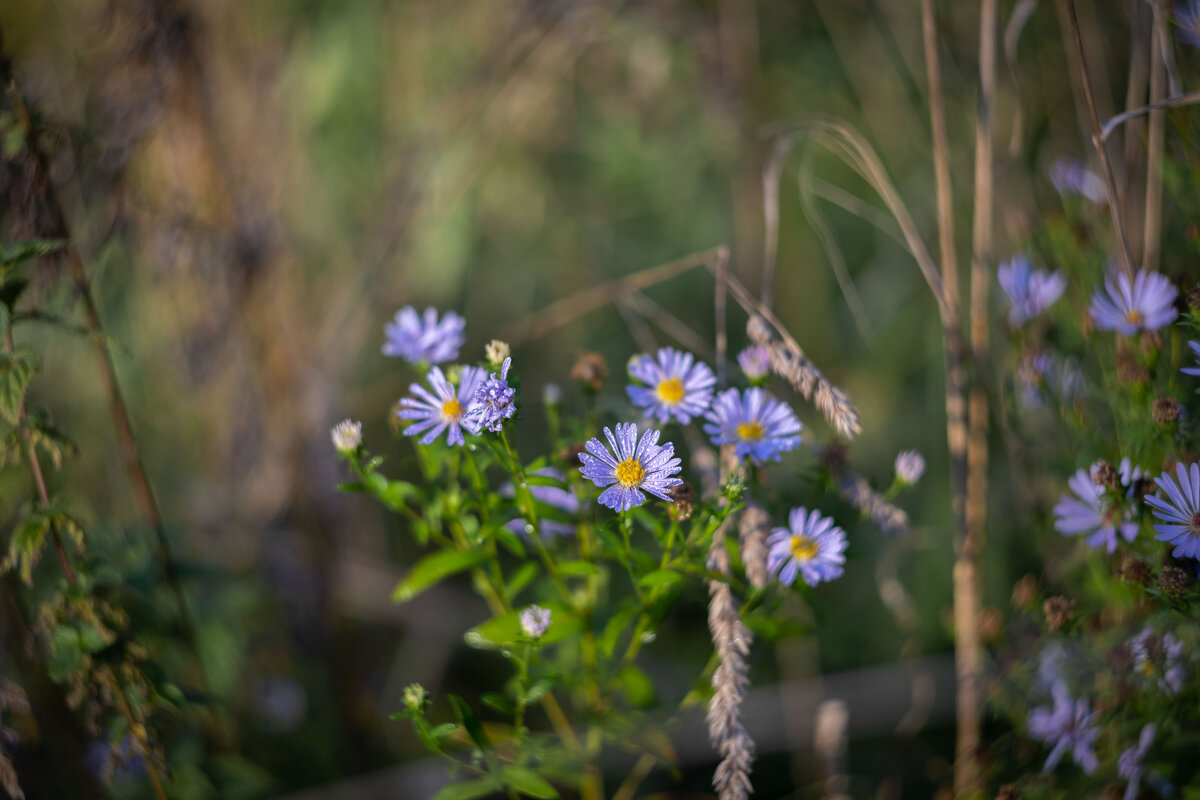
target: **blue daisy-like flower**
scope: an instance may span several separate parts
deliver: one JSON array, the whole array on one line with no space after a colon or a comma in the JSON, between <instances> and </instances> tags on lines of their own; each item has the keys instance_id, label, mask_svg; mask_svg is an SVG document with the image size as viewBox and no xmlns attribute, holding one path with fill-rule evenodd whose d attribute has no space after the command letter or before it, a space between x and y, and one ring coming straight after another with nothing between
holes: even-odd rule
<instances>
[{"instance_id":1,"label":"blue daisy-like flower","mask_svg":"<svg viewBox=\"0 0 1200 800\"><path fill-rule=\"evenodd\" d=\"M801 443L801 424L790 407L770 396L763 389L755 387L742 392L731 388L718 394L706 416L709 423L704 425L704 429L715 445L735 444L737 457L749 457L759 464L769 460L779 461L781 452L797 448Z\"/></svg>"},{"instance_id":2,"label":"blue daisy-like flower","mask_svg":"<svg viewBox=\"0 0 1200 800\"><path fill-rule=\"evenodd\" d=\"M1069 157L1064 157L1055 161L1050 170L1049 177L1056 191L1064 198L1070 195L1081 195L1097 205L1107 203L1107 194L1103 180L1096 174L1087 168L1083 161Z\"/></svg>"},{"instance_id":3,"label":"blue daisy-like flower","mask_svg":"<svg viewBox=\"0 0 1200 800\"><path fill-rule=\"evenodd\" d=\"M1175 545L1173 555L1177 558L1200 558L1200 465L1193 463L1188 467L1181 463L1176 468L1178 483L1165 472L1154 481L1165 495L1165 499L1155 495L1146 496L1145 501L1151 508L1153 514L1165 524L1154 524L1158 540Z\"/></svg>"},{"instance_id":4,"label":"blue daisy-like flower","mask_svg":"<svg viewBox=\"0 0 1200 800\"><path fill-rule=\"evenodd\" d=\"M1027 721L1027 729L1031 737L1042 741L1052 749L1044 765L1044 772L1051 772L1069 750L1075 762L1090 776L1099 766L1093 747L1100 733L1097 722L1100 713L1091 711L1090 704L1086 698L1072 699L1063 683L1057 682L1052 689L1053 707L1039 706L1030 711Z\"/></svg>"},{"instance_id":5,"label":"blue daisy-like flower","mask_svg":"<svg viewBox=\"0 0 1200 800\"><path fill-rule=\"evenodd\" d=\"M436 364L454 360L465 340L465 320L453 311L446 312L439 322L437 310L432 307L427 308L421 318L412 306L406 306L397 312L392 322L385 325L386 341L381 349L384 355L401 357L412 363L424 362Z\"/></svg>"},{"instance_id":6,"label":"blue daisy-like flower","mask_svg":"<svg viewBox=\"0 0 1200 800\"><path fill-rule=\"evenodd\" d=\"M1172 322L1178 314L1174 306L1177 291L1167 278L1159 273L1140 270L1132 281L1126 272L1107 278L1103 289L1098 289L1093 296L1089 312L1097 328L1104 330L1113 330L1124 335L1133 335L1140 331L1151 331L1156 330Z\"/></svg>"},{"instance_id":7,"label":"blue daisy-like flower","mask_svg":"<svg viewBox=\"0 0 1200 800\"><path fill-rule=\"evenodd\" d=\"M1192 367L1187 367L1181 368L1181 372L1194 376L1200 376L1200 341L1188 341L1188 345L1191 350L1193 355L1196 359L1196 366Z\"/></svg>"},{"instance_id":8,"label":"blue daisy-like flower","mask_svg":"<svg viewBox=\"0 0 1200 800\"><path fill-rule=\"evenodd\" d=\"M604 490L599 497L598 502L616 511L626 511L645 502L645 492L670 502L669 489L683 482L675 476L681 469L681 459L674 457L674 444L657 445L661 432L649 427L638 440L637 424L631 423L617 423L616 434L606 426L603 430L611 449L605 447L596 437L585 444L587 452L579 454L582 475Z\"/></svg>"},{"instance_id":9,"label":"blue daisy-like flower","mask_svg":"<svg viewBox=\"0 0 1200 800\"><path fill-rule=\"evenodd\" d=\"M465 444L463 429L476 401L476 392L486 373L483 369L470 366L463 368L457 393L454 386L446 378L440 368L435 366L430 369L428 379L432 393L419 383L410 384L410 392L417 397L405 397L400 400L397 415L402 419L416 421L402 431L407 437L425 433L419 441L423 446L432 443L443 431L447 431L447 443L452 446Z\"/></svg>"},{"instance_id":10,"label":"blue daisy-like flower","mask_svg":"<svg viewBox=\"0 0 1200 800\"><path fill-rule=\"evenodd\" d=\"M1137 536L1139 525L1133 518L1130 510L1110 501L1103 486L1096 484L1093 478L1100 465L1096 464L1088 470L1078 470L1067 483L1076 496L1063 495L1053 510L1056 516L1055 529L1065 536L1087 535L1086 541L1089 547L1096 549L1103 547L1110 554L1116 551L1118 543L1118 534L1129 543ZM1132 496L1134 482L1142 477L1142 469L1133 467L1128 458L1122 458L1118 470L1122 486L1127 487L1126 497Z\"/></svg>"},{"instance_id":11,"label":"blue daisy-like flower","mask_svg":"<svg viewBox=\"0 0 1200 800\"><path fill-rule=\"evenodd\" d=\"M643 409L646 417L656 417L660 424L665 424L672 416L684 425L705 412L711 403L716 377L707 365L694 359L693 355L670 348L660 348L655 357L646 356L636 359L628 368L633 377L643 385L627 385L627 394L634 405Z\"/></svg>"},{"instance_id":12,"label":"blue daisy-like flower","mask_svg":"<svg viewBox=\"0 0 1200 800\"><path fill-rule=\"evenodd\" d=\"M1013 328L1018 327L1041 314L1059 299L1066 287L1066 277L1061 270L1052 273L1042 270L1034 270L1028 258L1021 253L997 268L998 281L1008 298L1010 306L1008 321Z\"/></svg>"},{"instance_id":13,"label":"blue daisy-like flower","mask_svg":"<svg viewBox=\"0 0 1200 800\"><path fill-rule=\"evenodd\" d=\"M507 377L512 361L511 357L505 357L498 377L494 372L485 380L480 383L474 395L474 403L463 424L470 432L477 434L486 429L492 432L500 432L504 420L511 418L516 410L515 401L515 389L508 385Z\"/></svg>"},{"instance_id":14,"label":"blue daisy-like flower","mask_svg":"<svg viewBox=\"0 0 1200 800\"><path fill-rule=\"evenodd\" d=\"M1185 43L1195 48L1200 48L1200 0L1189 0L1176 9L1176 16L1179 27L1179 37Z\"/></svg>"},{"instance_id":15,"label":"blue daisy-like flower","mask_svg":"<svg viewBox=\"0 0 1200 800\"><path fill-rule=\"evenodd\" d=\"M816 510L810 512L805 507L796 507L789 513L789 528L775 528L765 542L769 548L767 563L768 572L776 575L782 583L791 586L798 575L811 586L838 578L843 574L844 554L848 544L844 531L835 525L833 520L823 516Z\"/></svg>"}]
</instances>

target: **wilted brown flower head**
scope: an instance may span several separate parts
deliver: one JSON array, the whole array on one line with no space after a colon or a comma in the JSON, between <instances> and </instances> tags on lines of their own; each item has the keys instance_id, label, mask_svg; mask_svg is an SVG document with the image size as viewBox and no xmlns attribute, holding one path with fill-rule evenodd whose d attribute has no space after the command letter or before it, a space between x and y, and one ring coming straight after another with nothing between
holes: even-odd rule
<instances>
[{"instance_id":1,"label":"wilted brown flower head","mask_svg":"<svg viewBox=\"0 0 1200 800\"><path fill-rule=\"evenodd\" d=\"M1146 382L1149 378L1149 373L1147 369L1138 364L1133 354L1127 351L1117 353L1116 362L1118 379L1124 384L1136 384Z\"/></svg>"},{"instance_id":2,"label":"wilted brown flower head","mask_svg":"<svg viewBox=\"0 0 1200 800\"><path fill-rule=\"evenodd\" d=\"M1180 404L1174 398L1168 397L1160 397L1155 400L1152 407L1152 418L1157 424L1164 425L1177 421L1180 417Z\"/></svg>"},{"instance_id":3,"label":"wilted brown flower head","mask_svg":"<svg viewBox=\"0 0 1200 800\"><path fill-rule=\"evenodd\" d=\"M979 638L985 643L991 643L999 640L1003 633L1004 627L1003 615L996 608L986 607L980 610L978 617Z\"/></svg>"},{"instance_id":4,"label":"wilted brown flower head","mask_svg":"<svg viewBox=\"0 0 1200 800\"><path fill-rule=\"evenodd\" d=\"M1120 575L1125 581L1147 587L1153 582L1153 573L1149 565L1145 562L1127 554L1123 561L1120 570Z\"/></svg>"},{"instance_id":5,"label":"wilted brown flower head","mask_svg":"<svg viewBox=\"0 0 1200 800\"><path fill-rule=\"evenodd\" d=\"M1001 787L997 796L996 795L996 800L1020 800L1020 795L1014 784L1006 784Z\"/></svg>"},{"instance_id":6,"label":"wilted brown flower head","mask_svg":"<svg viewBox=\"0 0 1200 800\"><path fill-rule=\"evenodd\" d=\"M1144 354L1148 354L1160 348L1162 343L1160 334L1156 331L1143 331L1139 337L1139 349Z\"/></svg>"},{"instance_id":7,"label":"wilted brown flower head","mask_svg":"<svg viewBox=\"0 0 1200 800\"><path fill-rule=\"evenodd\" d=\"M1092 475L1092 479L1095 484L1113 490L1118 490L1120 487L1120 477L1116 468L1109 462L1105 460L1098 461L1096 470Z\"/></svg>"},{"instance_id":8,"label":"wilted brown flower head","mask_svg":"<svg viewBox=\"0 0 1200 800\"><path fill-rule=\"evenodd\" d=\"M1169 597L1177 599L1185 595L1189 588L1189 578L1186 570L1173 566L1165 566L1160 576L1159 581L1161 590Z\"/></svg>"},{"instance_id":9,"label":"wilted brown flower head","mask_svg":"<svg viewBox=\"0 0 1200 800\"><path fill-rule=\"evenodd\" d=\"M1061 596L1054 596L1047 599L1043 605L1043 611L1045 615L1049 632L1056 632L1066 625L1073 615L1075 601Z\"/></svg>"},{"instance_id":10,"label":"wilted brown flower head","mask_svg":"<svg viewBox=\"0 0 1200 800\"><path fill-rule=\"evenodd\" d=\"M690 484L684 482L671 487L668 492L672 499L672 503L668 509L668 516L674 521L684 521L690 518L692 513L695 494Z\"/></svg>"},{"instance_id":11,"label":"wilted brown flower head","mask_svg":"<svg viewBox=\"0 0 1200 800\"><path fill-rule=\"evenodd\" d=\"M575 363L572 368L570 375L573 379L581 382L588 391L597 393L602 389L604 380L609 373L605 359L600 354L590 351L580 351Z\"/></svg>"},{"instance_id":12,"label":"wilted brown flower head","mask_svg":"<svg viewBox=\"0 0 1200 800\"><path fill-rule=\"evenodd\" d=\"M1198 283L1186 293L1186 298L1188 306L1193 309L1200 309L1200 283Z\"/></svg>"}]
</instances>

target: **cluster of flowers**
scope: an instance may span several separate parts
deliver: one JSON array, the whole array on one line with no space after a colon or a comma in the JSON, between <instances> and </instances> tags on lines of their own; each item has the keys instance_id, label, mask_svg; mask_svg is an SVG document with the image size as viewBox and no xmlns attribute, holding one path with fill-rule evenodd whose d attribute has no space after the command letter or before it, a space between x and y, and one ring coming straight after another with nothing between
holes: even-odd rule
<instances>
[{"instance_id":1,"label":"cluster of flowers","mask_svg":"<svg viewBox=\"0 0 1200 800\"><path fill-rule=\"evenodd\" d=\"M704 431L714 446L732 445L737 457L760 465L800 446L802 425L791 408L762 389L771 367L764 347L748 346L737 358L751 386L716 391L717 378L711 368L688 353L665 347L653 355L638 355L628 363L631 382L625 389L631 404L660 426L673 421L683 425L702 420ZM508 381L512 361L507 345L494 340L487 348L488 361L499 370L493 373L476 366L452 367L445 372L437 365L455 360L465 340L463 318L451 311L441 316L431 307L422 314L407 306L385 328L384 354L398 356L426 370L427 386L417 382L397 405L396 416L408 423L402 432L428 446L444 434L448 446L463 446L467 435L477 436L486 431L500 433L517 410L515 390ZM621 513L646 503L648 495L673 503L673 491L682 486L680 461L671 442L660 442L661 430L651 426L640 432L636 422L623 422L603 429L604 439L591 438L579 453L580 473L601 490L598 503ZM788 527L774 528L768 539L767 567L783 584L791 585L799 575L810 586L842 575L847 539L844 531L821 513L800 507L791 510ZM537 498L570 514L578 512L578 499L570 492L550 485L532 488ZM909 450L896 457L897 482L910 485L918 480L926 467L921 455ZM352 453L361 441L361 425L348 419L330 432L336 448ZM532 638L545 627L540 616L529 616L526 632ZM547 533L572 531L572 527L548 520L541 525ZM516 519L509 526L530 533L524 520ZM561 474L549 469L542 472L561 478Z\"/></svg>"},{"instance_id":2,"label":"cluster of flowers","mask_svg":"<svg viewBox=\"0 0 1200 800\"><path fill-rule=\"evenodd\" d=\"M1175 463L1156 476L1124 456L1117 466L1102 460L1076 472L1068 481L1068 490L1053 508L1055 530L1064 536L1082 536L1087 546L1111 554L1137 540L1144 518L1150 518L1157 540L1170 544L1172 558L1200 558L1200 463ZM1050 748L1044 771L1052 771L1067 753L1088 776L1100 766L1093 748L1101 735L1100 712L1093 710L1087 696L1073 696L1058 667L1064 656L1057 642L1043 649L1040 690L1049 692L1050 703L1031 709L1026 722L1028 734ZM1091 296L1086 315L1092 329L1128 336L1152 334L1142 342L1159 343L1156 332L1176 321L1178 290L1164 275L1144 269L1134 274L1114 271ZM1068 288L1065 274L1034 269L1026 256L1017 255L998 269L998 280L1008 300L1008 324L1018 332L1052 307ZM1171 697L1182 692L1186 675L1183 642L1173 634L1148 626L1118 647L1128 655L1132 675L1143 679L1144 687ZM1142 766L1155 741L1158 727L1152 722L1143 725L1137 740L1118 756L1117 774L1126 781L1125 800L1137 798L1144 778L1169 794L1170 786ZM1051 180L1061 194L1078 193L1098 203L1107 202L1103 182L1079 163L1061 161L1051 170ZM1028 385L1045 381L1056 372L1051 356L1037 346L1025 352L1017 375ZM1060 372L1062 396L1070 397L1083 381L1078 368L1064 363ZM1156 402L1155 421L1163 423L1180 419L1183 412L1178 402L1168 398ZM1183 374L1200 377L1200 341L1187 341L1197 365L1181 367ZM1167 570L1186 580L1186 572L1169 566Z\"/></svg>"}]
</instances>

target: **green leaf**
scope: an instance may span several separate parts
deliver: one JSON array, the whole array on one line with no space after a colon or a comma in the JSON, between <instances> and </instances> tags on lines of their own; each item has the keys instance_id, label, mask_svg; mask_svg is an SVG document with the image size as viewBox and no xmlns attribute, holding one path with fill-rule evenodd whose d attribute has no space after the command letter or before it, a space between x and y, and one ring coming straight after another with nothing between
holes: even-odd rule
<instances>
[{"instance_id":1,"label":"green leaf","mask_svg":"<svg viewBox=\"0 0 1200 800\"><path fill-rule=\"evenodd\" d=\"M558 566L560 574L567 576L593 576L599 574L599 569L591 562L580 560L562 562Z\"/></svg>"},{"instance_id":2,"label":"green leaf","mask_svg":"<svg viewBox=\"0 0 1200 800\"><path fill-rule=\"evenodd\" d=\"M539 569L538 563L531 561L527 561L520 566L509 580L506 589L510 599L517 597L532 581L537 576Z\"/></svg>"},{"instance_id":3,"label":"green leaf","mask_svg":"<svg viewBox=\"0 0 1200 800\"><path fill-rule=\"evenodd\" d=\"M501 770L501 778L505 784L523 794L542 800L552 800L559 797L558 792L543 778L530 768L514 765L506 765Z\"/></svg>"},{"instance_id":4,"label":"green leaf","mask_svg":"<svg viewBox=\"0 0 1200 800\"><path fill-rule=\"evenodd\" d=\"M10 541L9 551L3 564L4 572L18 567L21 580L28 585L32 585L32 570L40 558L50 526L50 519L45 513L35 512L26 517L15 530Z\"/></svg>"},{"instance_id":5,"label":"green leaf","mask_svg":"<svg viewBox=\"0 0 1200 800\"><path fill-rule=\"evenodd\" d=\"M493 775L482 778L449 784L442 787L430 800L472 800L483 797L501 790L502 784Z\"/></svg>"},{"instance_id":6,"label":"green leaf","mask_svg":"<svg viewBox=\"0 0 1200 800\"><path fill-rule=\"evenodd\" d=\"M654 588L670 586L683 581L683 576L677 572L670 570L656 570L641 577L638 582L641 587L646 588Z\"/></svg>"},{"instance_id":7,"label":"green leaf","mask_svg":"<svg viewBox=\"0 0 1200 800\"><path fill-rule=\"evenodd\" d=\"M520 609L514 609L485 622L468 631L464 638L469 646L485 649L491 649L526 641L519 622ZM541 606L551 611L551 621L550 625L539 641L544 645L560 641L577 633L582 627L582 621L561 603L540 603Z\"/></svg>"},{"instance_id":8,"label":"green leaf","mask_svg":"<svg viewBox=\"0 0 1200 800\"><path fill-rule=\"evenodd\" d=\"M362 482L345 482L337 485L336 490L349 493L365 493L368 489Z\"/></svg>"},{"instance_id":9,"label":"green leaf","mask_svg":"<svg viewBox=\"0 0 1200 800\"><path fill-rule=\"evenodd\" d=\"M527 690L525 697L526 704L532 704L538 702L554 685L555 681L547 677L538 680Z\"/></svg>"},{"instance_id":10,"label":"green leaf","mask_svg":"<svg viewBox=\"0 0 1200 800\"><path fill-rule=\"evenodd\" d=\"M66 680L77 673L84 666L85 656L80 646L79 634L73 627L66 625L60 625L51 632L50 639L51 654L47 661L47 668L50 678L58 683Z\"/></svg>"},{"instance_id":11,"label":"green leaf","mask_svg":"<svg viewBox=\"0 0 1200 800\"><path fill-rule=\"evenodd\" d=\"M515 556L522 559L526 557L526 551L520 537L504 526L500 526L492 530L496 539L506 550Z\"/></svg>"},{"instance_id":12,"label":"green leaf","mask_svg":"<svg viewBox=\"0 0 1200 800\"><path fill-rule=\"evenodd\" d=\"M11 313L16 303L28 285L29 281L23 278L11 278L0 283L0 305L2 305L7 313Z\"/></svg>"},{"instance_id":13,"label":"green leaf","mask_svg":"<svg viewBox=\"0 0 1200 800\"><path fill-rule=\"evenodd\" d=\"M493 747L491 742L473 710L464 699L451 693L448 697L457 717L473 742L482 751L492 751Z\"/></svg>"},{"instance_id":14,"label":"green leaf","mask_svg":"<svg viewBox=\"0 0 1200 800\"><path fill-rule=\"evenodd\" d=\"M639 707L646 707L652 705L655 701L655 693L651 681L640 669L631 664L624 669L620 676L621 685L630 702Z\"/></svg>"},{"instance_id":15,"label":"green leaf","mask_svg":"<svg viewBox=\"0 0 1200 800\"><path fill-rule=\"evenodd\" d=\"M85 652L91 654L101 651L110 645L112 638L111 634L107 635L92 624L85 622L80 625L78 638L80 648Z\"/></svg>"},{"instance_id":16,"label":"green leaf","mask_svg":"<svg viewBox=\"0 0 1200 800\"><path fill-rule=\"evenodd\" d=\"M502 714L513 714L515 709L512 703L502 695L492 692L488 692L480 696L480 702L484 705Z\"/></svg>"},{"instance_id":17,"label":"green leaf","mask_svg":"<svg viewBox=\"0 0 1200 800\"><path fill-rule=\"evenodd\" d=\"M436 741L443 739L453 734L459 727L453 723L442 723L433 727L429 732L429 736Z\"/></svg>"},{"instance_id":18,"label":"green leaf","mask_svg":"<svg viewBox=\"0 0 1200 800\"><path fill-rule=\"evenodd\" d=\"M385 478L385 488L378 493L380 500L391 509L399 511L407 508L405 501L417 493L416 487L408 482L397 480L387 481ZM379 474L373 472L373 476Z\"/></svg>"},{"instance_id":19,"label":"green leaf","mask_svg":"<svg viewBox=\"0 0 1200 800\"><path fill-rule=\"evenodd\" d=\"M29 259L55 252L63 248L66 244L65 240L57 239L37 239L0 245L0 267L8 268Z\"/></svg>"},{"instance_id":20,"label":"green leaf","mask_svg":"<svg viewBox=\"0 0 1200 800\"><path fill-rule=\"evenodd\" d=\"M410 600L421 592L451 575L469 569L484 560L486 553L479 551L439 551L420 560L409 573L397 586L392 595L394 602L405 602Z\"/></svg>"},{"instance_id":21,"label":"green leaf","mask_svg":"<svg viewBox=\"0 0 1200 800\"><path fill-rule=\"evenodd\" d=\"M20 409L30 382L40 369L40 362L36 354L28 350L22 349L14 352L0 355L0 416L12 425L18 425Z\"/></svg>"},{"instance_id":22,"label":"green leaf","mask_svg":"<svg viewBox=\"0 0 1200 800\"><path fill-rule=\"evenodd\" d=\"M611 658L613 651L622 632L628 625L631 619L639 610L636 605L629 605L618 612L610 618L598 643L606 658Z\"/></svg>"}]
</instances>

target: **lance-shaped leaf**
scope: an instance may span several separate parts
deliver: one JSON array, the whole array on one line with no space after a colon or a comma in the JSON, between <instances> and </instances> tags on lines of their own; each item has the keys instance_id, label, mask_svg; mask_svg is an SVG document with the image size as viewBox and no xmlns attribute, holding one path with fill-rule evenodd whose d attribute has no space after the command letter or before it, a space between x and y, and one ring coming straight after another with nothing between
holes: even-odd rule
<instances>
[{"instance_id":1,"label":"lance-shaped leaf","mask_svg":"<svg viewBox=\"0 0 1200 800\"><path fill-rule=\"evenodd\" d=\"M487 555L482 551L439 551L421 559L397 586L393 593L393 601L404 602L410 600L421 592L449 576L471 568L481 562Z\"/></svg>"}]
</instances>

